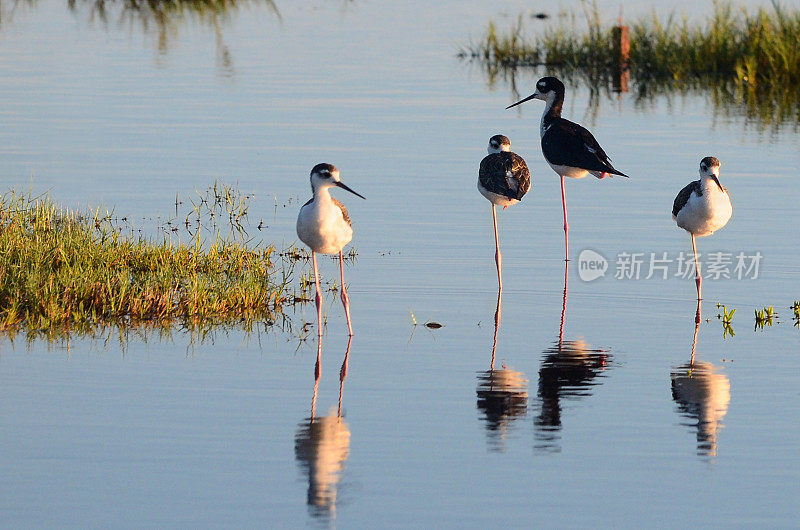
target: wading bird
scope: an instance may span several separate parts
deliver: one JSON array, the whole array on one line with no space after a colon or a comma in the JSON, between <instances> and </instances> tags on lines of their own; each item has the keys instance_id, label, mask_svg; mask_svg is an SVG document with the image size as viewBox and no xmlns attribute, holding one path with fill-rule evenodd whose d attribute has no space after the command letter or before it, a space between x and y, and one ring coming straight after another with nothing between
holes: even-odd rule
<instances>
[{"instance_id":1,"label":"wading bird","mask_svg":"<svg viewBox=\"0 0 800 530\"><path fill-rule=\"evenodd\" d=\"M310 177L313 197L301 207L296 224L296 229L299 239L311 248L316 290L315 300L318 320L318 336L322 337L321 294L316 256L317 253L328 254L339 254L341 282L341 298L345 311L350 337L353 333L350 317L349 301L344 282L342 248L352 240L353 231L350 217L344 205L330 195L330 188L336 186L344 189L363 199L365 198L341 182L338 169L331 164L322 163L317 165L311 170Z\"/></svg>"},{"instance_id":2,"label":"wading bird","mask_svg":"<svg viewBox=\"0 0 800 530\"><path fill-rule=\"evenodd\" d=\"M725 226L732 215L732 206L728 192L719 180L720 161L716 157L709 156L701 159L699 173L701 178L690 183L681 190L674 200L672 212L673 218L679 227L684 229L690 233L695 262L695 269L697 292L697 299L702 300L702 276L699 264L695 238L709 235Z\"/></svg>"},{"instance_id":3,"label":"wading bird","mask_svg":"<svg viewBox=\"0 0 800 530\"><path fill-rule=\"evenodd\" d=\"M613 175L628 176L613 167L609 158L590 132L582 126L561 117L565 93L564 83L554 77L544 77L537 82L535 93L507 107L509 109L532 99L540 99L546 103L540 124L541 144L544 157L553 170L560 176L565 238L565 259L569 261L568 229L569 231L564 183L564 177L583 178L590 173L600 179Z\"/></svg>"},{"instance_id":4,"label":"wading bird","mask_svg":"<svg viewBox=\"0 0 800 530\"><path fill-rule=\"evenodd\" d=\"M530 189L531 185L530 172L523 158L510 151L510 141L506 136L496 135L490 138L488 148L488 155L481 160L477 186L480 193L491 202L496 246L495 260L497 268L499 286L502 290L502 276L501 269L502 257L500 252L496 210L496 206L502 206L505 210L508 206L518 203Z\"/></svg>"}]
</instances>

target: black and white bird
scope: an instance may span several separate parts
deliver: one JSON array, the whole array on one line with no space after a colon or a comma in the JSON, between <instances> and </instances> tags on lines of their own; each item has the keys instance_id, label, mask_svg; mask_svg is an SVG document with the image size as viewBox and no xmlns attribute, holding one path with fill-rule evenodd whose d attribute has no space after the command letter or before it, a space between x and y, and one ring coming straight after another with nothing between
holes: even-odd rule
<instances>
[{"instance_id":1,"label":"black and white bird","mask_svg":"<svg viewBox=\"0 0 800 530\"><path fill-rule=\"evenodd\" d=\"M544 77L537 82L535 93L507 107L508 109L532 99L544 100L546 104L541 121L540 130L543 155L550 166L561 177L561 187L565 237L565 260L569 260L568 232L569 228L567 216L564 182L564 177L583 178L590 173L600 179L613 175L628 176L613 167L609 158L590 132L582 126L561 117L565 93L565 85L556 77Z\"/></svg>"},{"instance_id":2,"label":"black and white bird","mask_svg":"<svg viewBox=\"0 0 800 530\"><path fill-rule=\"evenodd\" d=\"M518 203L530 189L531 185L530 173L526 163L522 157L510 151L510 141L505 135L495 135L490 138L488 148L488 155L481 160L477 185L479 192L491 202L496 246L495 258L498 276L499 288L502 289L502 280L501 267L502 257L500 252L496 210L496 206L502 206L505 210L508 206Z\"/></svg>"},{"instance_id":3,"label":"black and white bird","mask_svg":"<svg viewBox=\"0 0 800 530\"><path fill-rule=\"evenodd\" d=\"M341 285L341 299L344 306L350 337L353 333L350 318L349 301L344 282L342 248L352 240L353 230L350 217L344 205L330 195L330 188L336 186L350 192L363 199L365 198L341 182L338 169L331 164L322 163L317 165L311 170L310 177L313 197L301 207L297 220L296 229L299 239L311 249L316 288L316 304L318 320L318 336L322 337L321 294L317 264L316 253L329 254L339 254Z\"/></svg>"},{"instance_id":4,"label":"black and white bird","mask_svg":"<svg viewBox=\"0 0 800 530\"><path fill-rule=\"evenodd\" d=\"M701 178L686 185L676 197L673 204L672 215L678 226L690 232L695 262L697 294L698 301L702 299L702 275L700 270L695 238L709 235L725 226L732 216L732 206L727 189L721 184L719 179L720 161L711 155L702 159L700 163L699 173Z\"/></svg>"}]
</instances>

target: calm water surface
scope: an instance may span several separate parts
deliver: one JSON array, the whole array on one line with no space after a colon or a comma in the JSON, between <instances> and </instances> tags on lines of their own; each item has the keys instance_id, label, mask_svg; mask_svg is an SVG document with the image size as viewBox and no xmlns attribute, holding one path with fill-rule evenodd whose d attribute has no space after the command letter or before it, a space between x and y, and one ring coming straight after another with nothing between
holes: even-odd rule
<instances>
[{"instance_id":1,"label":"calm water surface","mask_svg":"<svg viewBox=\"0 0 800 530\"><path fill-rule=\"evenodd\" d=\"M610 260L605 278L581 281L573 259L565 281L558 181L538 149L539 102L504 112L514 95L507 81L489 86L480 68L455 59L460 44L480 36L489 17L512 20L524 4L479 2L403 3L316 1L298 4L245 4L215 21L188 15L160 34L136 20L93 17L89 3L73 11L55 1L4 6L0 36L0 175L5 189L45 191L71 207L105 205L145 226L148 219L170 215L176 198L221 180L255 195L250 221L267 225L257 238L292 244L298 202L309 198L308 172L315 163L329 160L367 201L342 196L355 222L357 259L347 270L356 337L349 344L341 304L329 292L319 380L315 383L316 341L297 331L315 319L313 304L287 311L291 329L219 330L202 338L183 332L47 341L3 338L0 345L0 526L9 527L272 526L609 526L613 525L794 526L800 511L799 443L800 330L792 326L790 304L797 299L800 141L796 124L774 130L730 112L717 112L703 94L674 94L642 104L629 94L591 106L587 87L569 90L564 115L587 124L630 179L568 181L572 257L589 248ZM722 180L733 196L734 216L725 230L699 241L700 252L762 254L758 279L705 281L702 322L695 328L694 282L677 277L645 279L652 251L673 258L691 250L689 238L669 218L673 197L696 174L700 158L713 154L722 161ZM497 299L490 207L475 189L476 172L489 135L504 132L532 169L534 189L520 204L499 214L505 281L500 326L494 329ZM620 253L643 253L641 279L614 279ZM774 305L781 323L753 332L752 310ZM716 302L736 309L733 337L724 338ZM539 74L519 73L516 87L527 96ZM336 262L322 259L322 276L334 279ZM699 18L708 7L676 2ZM618 3L600 5L615 18Z\"/></svg>"}]
</instances>

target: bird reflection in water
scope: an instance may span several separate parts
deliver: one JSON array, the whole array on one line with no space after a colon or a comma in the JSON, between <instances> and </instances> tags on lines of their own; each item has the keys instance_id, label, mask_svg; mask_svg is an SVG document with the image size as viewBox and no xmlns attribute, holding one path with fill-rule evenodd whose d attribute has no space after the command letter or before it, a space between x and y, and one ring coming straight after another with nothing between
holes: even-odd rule
<instances>
[{"instance_id":1,"label":"bird reflection in water","mask_svg":"<svg viewBox=\"0 0 800 530\"><path fill-rule=\"evenodd\" d=\"M706 457L716 456L718 433L722 425L722 419L726 415L730 399L730 383L727 377L719 372L719 368L707 362L694 360L701 318L701 301L698 301L695 319L695 325L690 362L673 368L671 375L671 386L673 398L677 405L677 412L693 422L682 424L697 429L697 454Z\"/></svg>"},{"instance_id":2,"label":"bird reflection in water","mask_svg":"<svg viewBox=\"0 0 800 530\"><path fill-rule=\"evenodd\" d=\"M539 371L538 398L541 404L540 414L534 420L536 441L535 449L546 452L559 452L561 448L559 442L562 425L561 421L562 401L579 399L590 396L592 387L601 383L610 364L611 356L607 350L593 348L583 340L564 340L564 332L568 287L568 261L565 270L561 319L558 338L553 345L544 351L544 358Z\"/></svg>"},{"instance_id":3,"label":"bird reflection in water","mask_svg":"<svg viewBox=\"0 0 800 530\"><path fill-rule=\"evenodd\" d=\"M335 516L338 485L341 478L345 463L349 455L350 441L350 432L346 422L342 419L342 405L343 385L347 375L349 356L352 340L352 335L348 342L343 362L340 370L338 406L335 413L331 410L327 416L316 416L316 406L321 370L321 342L318 348L315 369L315 380L310 417L299 424L295 440L295 455L301 470L308 476L307 502L311 516L322 518L330 518Z\"/></svg>"},{"instance_id":4,"label":"bird reflection in water","mask_svg":"<svg viewBox=\"0 0 800 530\"><path fill-rule=\"evenodd\" d=\"M518 372L503 365L500 369L495 369L496 350L501 317L502 287L498 292L490 370L478 373L477 400L477 406L482 415L489 436L490 450L500 452L505 451L505 442L511 422L525 415L527 411L528 394L527 389L527 380L522 372Z\"/></svg>"}]
</instances>

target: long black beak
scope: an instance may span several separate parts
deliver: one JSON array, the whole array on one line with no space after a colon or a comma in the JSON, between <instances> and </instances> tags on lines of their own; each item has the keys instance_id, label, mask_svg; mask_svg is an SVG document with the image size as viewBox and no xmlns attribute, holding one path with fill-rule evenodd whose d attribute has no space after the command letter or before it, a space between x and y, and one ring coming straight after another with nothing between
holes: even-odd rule
<instances>
[{"instance_id":1,"label":"long black beak","mask_svg":"<svg viewBox=\"0 0 800 530\"><path fill-rule=\"evenodd\" d=\"M718 186L721 191L724 190L724 189L719 180L717 176L712 174L711 177L715 182Z\"/></svg>"},{"instance_id":2,"label":"long black beak","mask_svg":"<svg viewBox=\"0 0 800 530\"><path fill-rule=\"evenodd\" d=\"M336 186L337 186L365 200L367 199L361 195L353 190L349 187L340 181L336 181Z\"/></svg>"},{"instance_id":3,"label":"long black beak","mask_svg":"<svg viewBox=\"0 0 800 530\"><path fill-rule=\"evenodd\" d=\"M537 95L536 91L535 93L507 107L506 106L506 110L518 105L519 105L532 99Z\"/></svg>"}]
</instances>

